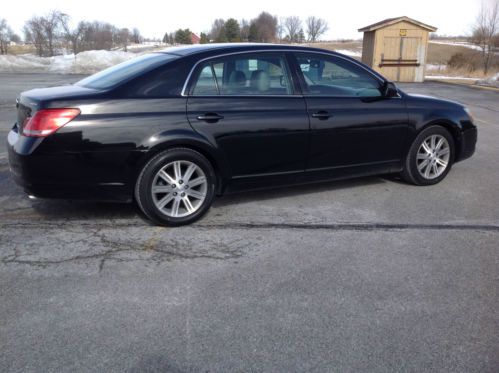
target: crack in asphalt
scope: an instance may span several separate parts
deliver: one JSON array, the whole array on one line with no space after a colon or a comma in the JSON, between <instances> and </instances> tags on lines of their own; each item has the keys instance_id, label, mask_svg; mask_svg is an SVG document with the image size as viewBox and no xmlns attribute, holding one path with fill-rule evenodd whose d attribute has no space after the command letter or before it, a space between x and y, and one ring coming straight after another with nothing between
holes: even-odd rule
<instances>
[{"instance_id":1,"label":"crack in asphalt","mask_svg":"<svg viewBox=\"0 0 499 373\"><path fill-rule=\"evenodd\" d=\"M398 230L460 230L499 231L499 225L442 224L418 224L384 223L343 223L321 224L304 224L282 223L230 223L226 224L210 224L196 225L196 227L204 228L231 229L250 229L254 228L263 229L286 229L327 230L342 231L340 230L355 231L362 231L383 230L387 231Z\"/></svg>"},{"instance_id":2,"label":"crack in asphalt","mask_svg":"<svg viewBox=\"0 0 499 373\"><path fill-rule=\"evenodd\" d=\"M63 228L69 233L82 234L81 227L85 230L85 235L69 242L72 245L97 239L104 249L96 253L75 255L66 258L54 259L22 259L27 253L22 251L18 243L10 250L10 254L0 258L0 263L5 265L12 264L26 265L44 268L51 265L98 260L98 272L102 271L107 261L127 262L138 261L164 262L176 259L206 259L225 260L239 258L252 243L242 239L233 239L228 242L223 240L211 241L206 239L202 243L202 249L193 250L190 244L171 237L166 241L162 241L160 235L168 231L168 228L149 226L154 231L146 241L126 241L110 238L104 229L137 227L137 224L86 224L82 222L74 222L55 225L53 221L45 223L6 223L0 224L0 228L19 229L39 228L46 230L55 230ZM380 231L396 232L414 230L446 230L499 232L499 225L467 224L412 224L390 223L349 223L315 224L273 223L213 223L209 224L194 224L185 229L217 230L237 229L248 230L255 229L266 230L279 229L326 230L338 232L345 231ZM131 253L135 254L145 253L148 257L119 257L124 253ZM184 228L175 228L181 230Z\"/></svg>"},{"instance_id":3,"label":"crack in asphalt","mask_svg":"<svg viewBox=\"0 0 499 373\"><path fill-rule=\"evenodd\" d=\"M207 223L193 224L183 228L214 229L226 230L229 229L290 229L348 231L363 231L382 230L389 231L412 230L459 230L482 231L491 231L495 232L499 231L499 225L489 224L422 224L400 223L313 223L309 224L303 223L258 223L250 222L246 223L231 222L227 223ZM112 221L100 223L94 223L75 220L71 221L25 222L24 221L0 223L0 228L19 229L34 228L53 229L57 229L73 227L98 228L116 228L139 227L137 221L127 222L122 222ZM159 228L151 225L145 225L144 228ZM178 231L183 227L177 227ZM170 229L166 227L162 229Z\"/></svg>"},{"instance_id":4,"label":"crack in asphalt","mask_svg":"<svg viewBox=\"0 0 499 373\"><path fill-rule=\"evenodd\" d=\"M92 238L97 238L100 243L105 249L96 253L84 255L76 255L65 258L55 259L22 259L26 254L21 251L18 244L13 247L10 254L0 258L0 263L5 264L19 264L45 268L46 266L75 262L99 260L98 268L100 273L103 269L105 264L109 260L126 262L137 261L170 261L174 259L206 259L223 260L239 258L243 255L243 251L250 243L241 245L239 240L232 240L229 242L211 242L211 247L216 250L202 252L196 251L189 251L178 248L184 246L178 241L170 238L168 243L160 242L159 234L163 231L161 228L157 227L154 235L143 243L141 242L125 242L107 237L103 229L107 227L101 227L76 240L70 241L72 245L82 242L87 242ZM128 253L146 253L150 256L146 258L135 257L135 258L114 256L117 254ZM65 231L71 233L71 229ZM206 243L210 244L209 239Z\"/></svg>"}]
</instances>

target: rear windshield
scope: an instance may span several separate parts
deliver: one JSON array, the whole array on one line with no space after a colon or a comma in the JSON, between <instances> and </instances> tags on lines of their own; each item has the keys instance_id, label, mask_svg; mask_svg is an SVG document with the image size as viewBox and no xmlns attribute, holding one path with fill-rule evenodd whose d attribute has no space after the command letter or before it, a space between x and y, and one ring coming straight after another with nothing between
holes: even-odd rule
<instances>
[{"instance_id":1,"label":"rear windshield","mask_svg":"<svg viewBox=\"0 0 499 373\"><path fill-rule=\"evenodd\" d=\"M76 85L88 88L103 90L111 88L121 82L126 81L131 78L140 73L149 71L162 65L167 62L179 58L175 55L162 53L152 53L129 60L101 71L77 82Z\"/></svg>"}]
</instances>

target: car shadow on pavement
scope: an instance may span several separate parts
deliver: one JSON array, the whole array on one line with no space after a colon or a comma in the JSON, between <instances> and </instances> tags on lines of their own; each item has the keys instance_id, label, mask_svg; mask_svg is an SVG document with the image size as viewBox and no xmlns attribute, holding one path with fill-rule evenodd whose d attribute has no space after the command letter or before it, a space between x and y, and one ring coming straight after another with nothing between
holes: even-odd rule
<instances>
[{"instance_id":1,"label":"car shadow on pavement","mask_svg":"<svg viewBox=\"0 0 499 373\"><path fill-rule=\"evenodd\" d=\"M42 219L57 220L139 220L150 223L143 215L134 203L114 203L71 200L60 200L36 199L30 202L30 206ZM302 195L308 195L339 190L363 187L397 181L393 176L372 176L346 180L323 182L317 183L268 189L263 189L225 195L215 199L212 207L219 208L254 201L261 201L292 197ZM209 220L209 213L205 218Z\"/></svg>"},{"instance_id":2,"label":"car shadow on pavement","mask_svg":"<svg viewBox=\"0 0 499 373\"><path fill-rule=\"evenodd\" d=\"M94 202L90 201L60 200L37 199L32 201L32 208L39 214L47 218L68 219L126 219L139 217L138 211L134 204L128 203Z\"/></svg>"},{"instance_id":3,"label":"car shadow on pavement","mask_svg":"<svg viewBox=\"0 0 499 373\"><path fill-rule=\"evenodd\" d=\"M292 197L296 196L326 192L331 192L337 190L348 189L386 183L389 177L371 176L345 180L341 180L304 184L300 185L270 188L235 193L225 195L215 200L213 204L214 207L221 207L233 204L255 201L267 200Z\"/></svg>"}]
</instances>

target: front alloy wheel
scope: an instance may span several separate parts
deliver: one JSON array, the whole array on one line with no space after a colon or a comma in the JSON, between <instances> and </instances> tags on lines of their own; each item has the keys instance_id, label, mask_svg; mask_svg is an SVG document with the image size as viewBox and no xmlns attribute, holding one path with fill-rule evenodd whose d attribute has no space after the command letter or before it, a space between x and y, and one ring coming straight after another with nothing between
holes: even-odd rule
<instances>
[{"instance_id":1,"label":"front alloy wheel","mask_svg":"<svg viewBox=\"0 0 499 373\"><path fill-rule=\"evenodd\" d=\"M433 179L438 177L443 174L449 164L450 152L450 147L448 142L443 135L434 134L429 136L422 142L417 154L417 168L420 175L426 179Z\"/></svg>"},{"instance_id":2,"label":"front alloy wheel","mask_svg":"<svg viewBox=\"0 0 499 373\"><path fill-rule=\"evenodd\" d=\"M433 125L422 130L415 139L410 148L404 163L404 168L401 174L402 178L408 182L418 185L433 185L443 180L451 168L454 158L454 141L452 136L446 128L438 125Z\"/></svg>"}]
</instances>

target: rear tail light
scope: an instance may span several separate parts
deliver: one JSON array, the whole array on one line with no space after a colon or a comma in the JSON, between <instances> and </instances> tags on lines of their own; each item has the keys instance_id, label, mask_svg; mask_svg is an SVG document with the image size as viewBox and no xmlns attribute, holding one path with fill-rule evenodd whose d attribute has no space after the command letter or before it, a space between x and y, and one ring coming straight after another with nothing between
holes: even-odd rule
<instances>
[{"instance_id":1,"label":"rear tail light","mask_svg":"<svg viewBox=\"0 0 499 373\"><path fill-rule=\"evenodd\" d=\"M37 111L33 117L27 118L23 126L23 133L25 136L36 137L45 137L55 132L68 123L80 114L80 110L72 108L59 108L57 109L44 109Z\"/></svg>"}]
</instances>

